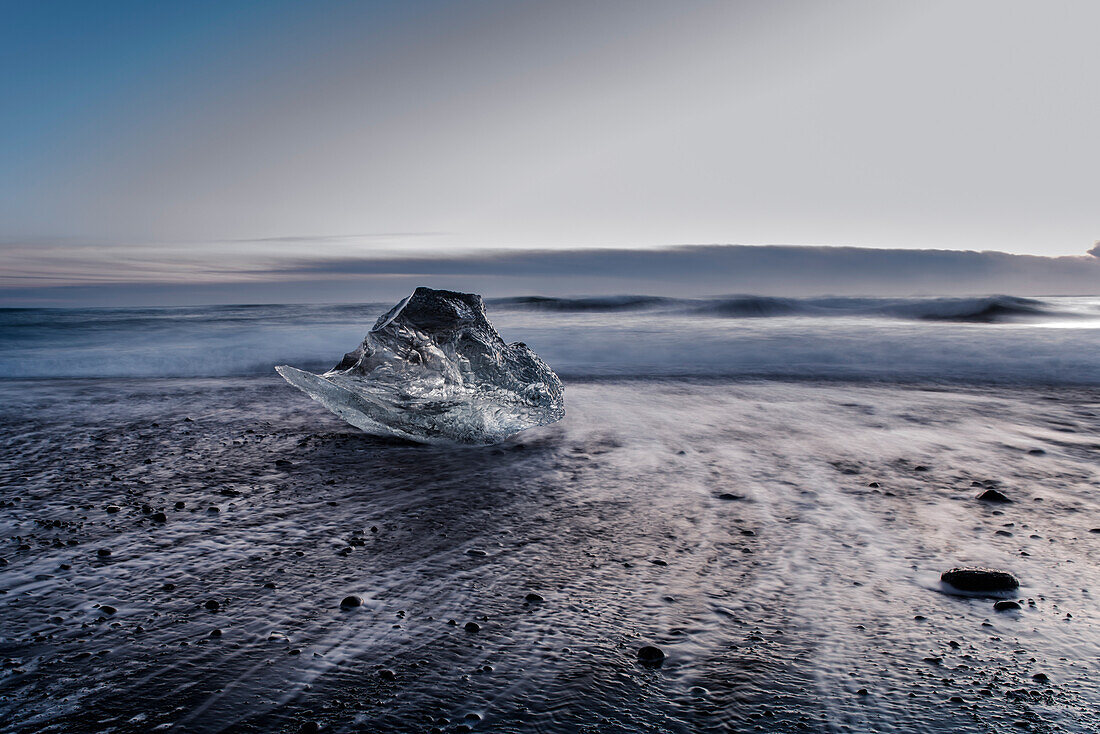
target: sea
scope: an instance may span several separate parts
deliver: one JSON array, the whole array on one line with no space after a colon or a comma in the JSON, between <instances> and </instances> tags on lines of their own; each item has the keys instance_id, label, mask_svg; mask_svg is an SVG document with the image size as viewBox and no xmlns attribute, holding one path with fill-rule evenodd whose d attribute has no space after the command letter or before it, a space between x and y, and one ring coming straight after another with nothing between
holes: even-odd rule
<instances>
[{"instance_id":1,"label":"sea","mask_svg":"<svg viewBox=\"0 0 1100 734\"><path fill-rule=\"evenodd\" d=\"M681 299L629 295L585 298L518 297L487 300L487 313L506 341L525 341L565 379L702 377L869 380L876 381L1100 385L1100 298L1026 298L1001 295L963 298L784 298L751 296ZM333 367L392 303L316 305L251 305L166 308L0 309L0 376L7 378L162 377L226 377L270 374L277 363L317 371Z\"/></svg>"}]
</instances>

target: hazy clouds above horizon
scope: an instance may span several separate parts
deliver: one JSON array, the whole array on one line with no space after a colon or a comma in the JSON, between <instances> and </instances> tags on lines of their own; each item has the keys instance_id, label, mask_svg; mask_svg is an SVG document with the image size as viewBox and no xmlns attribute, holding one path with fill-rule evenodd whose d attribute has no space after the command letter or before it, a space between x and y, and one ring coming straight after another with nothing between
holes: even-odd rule
<instances>
[{"instance_id":1,"label":"hazy clouds above horizon","mask_svg":"<svg viewBox=\"0 0 1100 734\"><path fill-rule=\"evenodd\" d=\"M221 282L283 270L292 262L456 253L474 248L647 248L690 243L803 244L989 250L1038 255L1082 255L1100 235L1100 83L1100 3L996 1L518 2L482 0L415 2L68 2L6 2L0 11L0 251L6 288L113 282Z\"/></svg>"}]
</instances>

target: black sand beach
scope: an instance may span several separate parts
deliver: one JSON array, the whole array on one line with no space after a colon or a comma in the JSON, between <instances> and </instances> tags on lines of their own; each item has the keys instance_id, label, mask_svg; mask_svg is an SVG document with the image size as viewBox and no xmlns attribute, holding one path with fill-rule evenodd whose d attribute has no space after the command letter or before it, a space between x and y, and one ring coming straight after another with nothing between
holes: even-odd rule
<instances>
[{"instance_id":1,"label":"black sand beach","mask_svg":"<svg viewBox=\"0 0 1100 734\"><path fill-rule=\"evenodd\" d=\"M0 385L1 562L0 573L0 728L12 732L299 731L685 732L690 731L1099 731L1100 568L1100 501L1096 500L1100 395L1092 388L929 388L849 383L692 381L569 381L567 419L492 448L442 449L371 439L344 424L272 376L264 378L6 381ZM1023 585L1010 597L955 596L939 583L940 572L965 564L1011 571ZM660 667L638 661L642 646L657 646L666 656ZM992 504L975 498L992 487L1012 501ZM1019 600L1020 610L995 611L1004 598Z\"/></svg>"}]
</instances>

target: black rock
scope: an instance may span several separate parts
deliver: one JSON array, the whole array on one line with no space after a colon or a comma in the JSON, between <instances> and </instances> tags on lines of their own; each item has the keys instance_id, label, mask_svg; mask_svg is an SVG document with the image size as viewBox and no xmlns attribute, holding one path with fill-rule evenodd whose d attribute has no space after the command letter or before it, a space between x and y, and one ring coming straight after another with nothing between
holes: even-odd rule
<instances>
[{"instance_id":1,"label":"black rock","mask_svg":"<svg viewBox=\"0 0 1100 734\"><path fill-rule=\"evenodd\" d=\"M221 629L215 629L212 630L208 635L213 638L217 638L221 637L223 633Z\"/></svg>"},{"instance_id":2,"label":"black rock","mask_svg":"<svg viewBox=\"0 0 1100 734\"><path fill-rule=\"evenodd\" d=\"M999 601L994 604L994 610L999 612L1004 611L1018 610L1022 608L1017 602L1009 600L1002 600L1004 601Z\"/></svg>"},{"instance_id":3,"label":"black rock","mask_svg":"<svg viewBox=\"0 0 1100 734\"><path fill-rule=\"evenodd\" d=\"M1020 587L1017 579L1009 573L992 569L977 567L963 567L961 568L954 568L941 574L942 581L960 590L978 592L1012 591Z\"/></svg>"},{"instance_id":4,"label":"black rock","mask_svg":"<svg viewBox=\"0 0 1100 734\"><path fill-rule=\"evenodd\" d=\"M472 633L476 633L481 629L480 625L475 622L471 621L465 624L464 627L465 631Z\"/></svg>"},{"instance_id":5,"label":"black rock","mask_svg":"<svg viewBox=\"0 0 1100 734\"><path fill-rule=\"evenodd\" d=\"M352 608L361 606L363 603L363 599L357 595L348 595L340 603L341 608Z\"/></svg>"},{"instance_id":6,"label":"black rock","mask_svg":"<svg viewBox=\"0 0 1100 734\"><path fill-rule=\"evenodd\" d=\"M726 492L727 493L722 493L716 496L718 499L726 501L737 501L745 499L744 496Z\"/></svg>"},{"instance_id":7,"label":"black rock","mask_svg":"<svg viewBox=\"0 0 1100 734\"><path fill-rule=\"evenodd\" d=\"M525 601L533 603L542 602L544 601L544 597L537 593L532 592L525 595Z\"/></svg>"},{"instance_id":8,"label":"black rock","mask_svg":"<svg viewBox=\"0 0 1100 734\"><path fill-rule=\"evenodd\" d=\"M151 517L152 521L163 523L167 521L167 517L165 513L161 511L159 511L152 514Z\"/></svg>"},{"instance_id":9,"label":"black rock","mask_svg":"<svg viewBox=\"0 0 1100 734\"><path fill-rule=\"evenodd\" d=\"M176 584L169 582L162 585L162 590L167 591L171 591L176 589Z\"/></svg>"},{"instance_id":10,"label":"black rock","mask_svg":"<svg viewBox=\"0 0 1100 734\"><path fill-rule=\"evenodd\" d=\"M306 721L299 728L300 734L315 734L321 730L321 727L319 723L315 721Z\"/></svg>"},{"instance_id":11,"label":"black rock","mask_svg":"<svg viewBox=\"0 0 1100 734\"><path fill-rule=\"evenodd\" d=\"M637 653L637 657L638 661L645 665L656 667L660 666L664 661L666 657L665 653L658 647L646 645L639 649Z\"/></svg>"},{"instance_id":12,"label":"black rock","mask_svg":"<svg viewBox=\"0 0 1100 734\"><path fill-rule=\"evenodd\" d=\"M107 513L112 514L119 512L121 509L121 507L116 505L109 505L105 508Z\"/></svg>"},{"instance_id":13,"label":"black rock","mask_svg":"<svg viewBox=\"0 0 1100 734\"><path fill-rule=\"evenodd\" d=\"M668 564L667 562L661 559L651 559L650 562L651 564L659 566L667 566Z\"/></svg>"},{"instance_id":14,"label":"black rock","mask_svg":"<svg viewBox=\"0 0 1100 734\"><path fill-rule=\"evenodd\" d=\"M978 500L996 503L1010 503L1013 501L1002 493L994 489L987 489L977 497Z\"/></svg>"},{"instance_id":15,"label":"black rock","mask_svg":"<svg viewBox=\"0 0 1100 734\"><path fill-rule=\"evenodd\" d=\"M264 582L263 587L266 588L271 589L275 589L277 585L273 582Z\"/></svg>"},{"instance_id":16,"label":"black rock","mask_svg":"<svg viewBox=\"0 0 1100 734\"><path fill-rule=\"evenodd\" d=\"M1032 675L1032 678L1037 682L1041 683L1045 683L1049 682L1049 678L1046 674L1042 673L1037 673Z\"/></svg>"},{"instance_id":17,"label":"black rock","mask_svg":"<svg viewBox=\"0 0 1100 734\"><path fill-rule=\"evenodd\" d=\"M110 605L101 605L100 608L101 611L106 614L111 615L115 614L118 609Z\"/></svg>"},{"instance_id":18,"label":"black rock","mask_svg":"<svg viewBox=\"0 0 1100 734\"><path fill-rule=\"evenodd\" d=\"M218 611L220 608L220 603L214 599L210 599L205 602L204 605L205 608L210 611Z\"/></svg>"},{"instance_id":19,"label":"black rock","mask_svg":"<svg viewBox=\"0 0 1100 734\"><path fill-rule=\"evenodd\" d=\"M275 466L279 468L291 468L294 466L292 462L288 460L284 459L279 459L275 461Z\"/></svg>"},{"instance_id":20,"label":"black rock","mask_svg":"<svg viewBox=\"0 0 1100 734\"><path fill-rule=\"evenodd\" d=\"M1096 528L1093 528L1088 531L1091 532L1089 533L1100 534L1100 527Z\"/></svg>"},{"instance_id":21,"label":"black rock","mask_svg":"<svg viewBox=\"0 0 1100 734\"><path fill-rule=\"evenodd\" d=\"M178 501L174 504L175 509L179 510L184 509L186 505L183 501Z\"/></svg>"},{"instance_id":22,"label":"black rock","mask_svg":"<svg viewBox=\"0 0 1100 734\"><path fill-rule=\"evenodd\" d=\"M379 671L379 677L384 680L388 680L390 681L395 680L396 676L394 671L387 669L383 669Z\"/></svg>"},{"instance_id":23,"label":"black rock","mask_svg":"<svg viewBox=\"0 0 1100 734\"><path fill-rule=\"evenodd\" d=\"M101 548L96 551L99 557L107 557L112 554L111 550L106 548Z\"/></svg>"}]
</instances>

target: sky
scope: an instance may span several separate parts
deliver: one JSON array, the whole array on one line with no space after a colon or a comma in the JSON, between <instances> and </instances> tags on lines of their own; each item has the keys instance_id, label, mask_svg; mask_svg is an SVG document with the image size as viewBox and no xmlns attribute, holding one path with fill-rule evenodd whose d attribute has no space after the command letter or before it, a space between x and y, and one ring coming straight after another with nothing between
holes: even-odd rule
<instances>
[{"instance_id":1,"label":"sky","mask_svg":"<svg viewBox=\"0 0 1100 734\"><path fill-rule=\"evenodd\" d=\"M638 267L648 250L693 245L802 245L933 251L968 250L1057 258L1095 273L1088 251L1100 237L1100 43L1100 2L998 0L677 2L331 1L64 2L52 0L0 1L0 303L45 303L60 297L111 300L169 283L184 300L242 284L278 297L278 284L295 282L294 299L328 299L335 280L350 294L355 283L435 270L424 263L498 262L501 252L558 253L559 272L539 288L573 293L585 274L575 253L621 251L618 268ZM711 288L714 272L684 274L683 289ZM498 291L511 288L505 276L486 273ZM897 285L898 273L882 272L880 281ZM514 258L517 268L546 260ZM1057 270L1023 258L1047 275ZM414 271L393 274L395 262Z\"/></svg>"}]
</instances>

